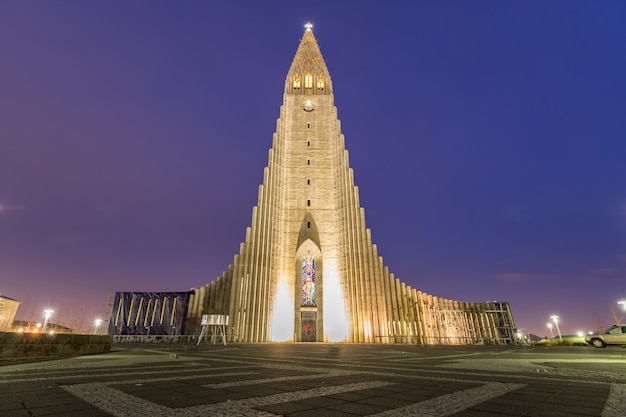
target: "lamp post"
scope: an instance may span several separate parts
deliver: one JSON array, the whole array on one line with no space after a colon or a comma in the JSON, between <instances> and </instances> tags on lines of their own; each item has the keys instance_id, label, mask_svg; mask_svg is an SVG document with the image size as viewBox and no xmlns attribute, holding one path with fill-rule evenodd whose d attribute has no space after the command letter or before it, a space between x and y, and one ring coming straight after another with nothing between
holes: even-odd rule
<instances>
[{"instance_id":1,"label":"lamp post","mask_svg":"<svg viewBox=\"0 0 626 417\"><path fill-rule=\"evenodd\" d=\"M551 323L547 323L547 327L549 328L551 335L552 340L554 337L553 331L552 328L553 327Z\"/></svg>"},{"instance_id":2,"label":"lamp post","mask_svg":"<svg viewBox=\"0 0 626 417\"><path fill-rule=\"evenodd\" d=\"M44 315L44 324L43 322L41 333L44 334L45 334L49 319L54 311L50 309L48 309L43 311Z\"/></svg>"},{"instance_id":3,"label":"lamp post","mask_svg":"<svg viewBox=\"0 0 626 417\"><path fill-rule=\"evenodd\" d=\"M562 342L562 338L560 330L558 323L559 316L557 315L553 315L549 317L553 320L553 321L556 327L560 342Z\"/></svg>"},{"instance_id":4,"label":"lamp post","mask_svg":"<svg viewBox=\"0 0 626 417\"><path fill-rule=\"evenodd\" d=\"M94 333L98 335L100 335L101 334L99 330L102 323L102 319L95 319L94 322Z\"/></svg>"},{"instance_id":5,"label":"lamp post","mask_svg":"<svg viewBox=\"0 0 626 417\"><path fill-rule=\"evenodd\" d=\"M620 305L621 305L624 310L626 311L626 300L621 300L616 303ZM624 316L622 316L619 320L616 320L616 324L621 324L617 322L623 322L624 318Z\"/></svg>"}]
</instances>

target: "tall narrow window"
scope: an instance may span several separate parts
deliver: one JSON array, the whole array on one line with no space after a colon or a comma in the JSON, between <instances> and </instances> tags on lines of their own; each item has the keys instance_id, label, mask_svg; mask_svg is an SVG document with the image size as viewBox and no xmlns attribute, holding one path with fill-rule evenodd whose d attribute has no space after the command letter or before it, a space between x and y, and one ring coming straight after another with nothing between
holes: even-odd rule
<instances>
[{"instance_id":1,"label":"tall narrow window","mask_svg":"<svg viewBox=\"0 0 626 417\"><path fill-rule=\"evenodd\" d=\"M310 147L310 140L307 140L307 147Z\"/></svg>"},{"instance_id":2,"label":"tall narrow window","mask_svg":"<svg viewBox=\"0 0 626 417\"><path fill-rule=\"evenodd\" d=\"M310 159L307 159L307 165L310 165Z\"/></svg>"},{"instance_id":3,"label":"tall narrow window","mask_svg":"<svg viewBox=\"0 0 626 417\"><path fill-rule=\"evenodd\" d=\"M307 89L311 89L313 86L313 78L310 72L305 75L305 88Z\"/></svg>"},{"instance_id":4,"label":"tall narrow window","mask_svg":"<svg viewBox=\"0 0 626 417\"><path fill-rule=\"evenodd\" d=\"M322 90L324 89L324 79L323 77L319 77L317 81L317 89Z\"/></svg>"},{"instance_id":5,"label":"tall narrow window","mask_svg":"<svg viewBox=\"0 0 626 417\"><path fill-rule=\"evenodd\" d=\"M293 84L293 88L296 89L300 89L301 84L299 76L294 76Z\"/></svg>"},{"instance_id":6,"label":"tall narrow window","mask_svg":"<svg viewBox=\"0 0 626 417\"><path fill-rule=\"evenodd\" d=\"M307 228L310 228L311 227L311 223L309 220L307 223Z\"/></svg>"},{"instance_id":7,"label":"tall narrow window","mask_svg":"<svg viewBox=\"0 0 626 417\"><path fill-rule=\"evenodd\" d=\"M316 284L315 280L316 276L315 271L315 259L308 250L302 261L302 297L301 306L316 306L316 290L315 288Z\"/></svg>"},{"instance_id":8,"label":"tall narrow window","mask_svg":"<svg viewBox=\"0 0 626 417\"><path fill-rule=\"evenodd\" d=\"M309 199L307 199L307 206L310 206L311 204L311 200Z\"/></svg>"},{"instance_id":9,"label":"tall narrow window","mask_svg":"<svg viewBox=\"0 0 626 417\"><path fill-rule=\"evenodd\" d=\"M307 178L307 185L310 185L310 178Z\"/></svg>"},{"instance_id":10,"label":"tall narrow window","mask_svg":"<svg viewBox=\"0 0 626 417\"><path fill-rule=\"evenodd\" d=\"M310 122L308 122L307 125L307 129L311 128L310 127Z\"/></svg>"}]
</instances>

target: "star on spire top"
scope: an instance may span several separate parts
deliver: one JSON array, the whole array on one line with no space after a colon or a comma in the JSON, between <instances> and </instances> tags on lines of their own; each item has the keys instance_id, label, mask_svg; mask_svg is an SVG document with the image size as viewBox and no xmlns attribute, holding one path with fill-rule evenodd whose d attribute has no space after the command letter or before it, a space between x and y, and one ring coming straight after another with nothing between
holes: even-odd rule
<instances>
[{"instance_id":1,"label":"star on spire top","mask_svg":"<svg viewBox=\"0 0 626 417\"><path fill-rule=\"evenodd\" d=\"M311 31L313 26L310 22L307 22L305 25L305 30L307 31Z\"/></svg>"}]
</instances>

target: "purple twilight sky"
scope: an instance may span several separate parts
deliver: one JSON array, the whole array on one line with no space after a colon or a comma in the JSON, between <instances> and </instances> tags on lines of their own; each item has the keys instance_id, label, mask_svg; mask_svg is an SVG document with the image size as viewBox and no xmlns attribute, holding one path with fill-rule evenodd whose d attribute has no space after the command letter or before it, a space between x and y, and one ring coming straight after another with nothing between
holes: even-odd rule
<instances>
[{"instance_id":1,"label":"purple twilight sky","mask_svg":"<svg viewBox=\"0 0 626 417\"><path fill-rule=\"evenodd\" d=\"M333 80L336 104L367 222L384 262L398 278L417 289L438 296L466 301L509 301L518 326L544 336L549 315L559 314L564 334L607 326L613 322L610 306L626 296L626 2L620 1L396 1L236 2L218 1L5 1L0 2L0 294L22 301L18 318L40 320L43 308L55 309L54 322L77 327L106 314L108 297L117 291L184 291L213 281L233 261L251 218L281 104L284 80L306 22L310 20Z\"/></svg>"}]
</instances>

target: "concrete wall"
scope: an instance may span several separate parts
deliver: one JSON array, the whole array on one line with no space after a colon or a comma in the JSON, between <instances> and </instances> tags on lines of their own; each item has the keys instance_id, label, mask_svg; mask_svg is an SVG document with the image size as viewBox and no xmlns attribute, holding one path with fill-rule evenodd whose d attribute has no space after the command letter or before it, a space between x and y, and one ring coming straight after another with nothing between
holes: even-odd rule
<instances>
[{"instance_id":1,"label":"concrete wall","mask_svg":"<svg viewBox=\"0 0 626 417\"><path fill-rule=\"evenodd\" d=\"M61 334L46 335L37 334L8 332L0 332L0 360L32 358L43 358L62 357L103 353L110 351L112 342L112 336Z\"/></svg>"}]
</instances>

